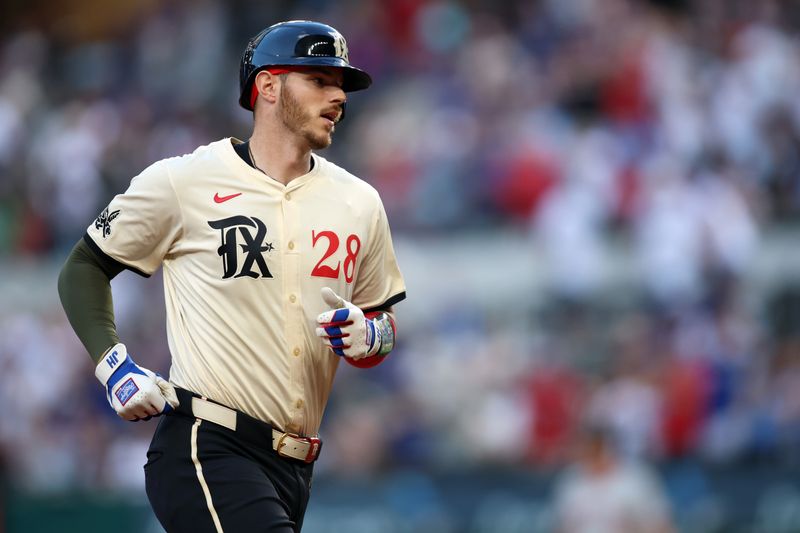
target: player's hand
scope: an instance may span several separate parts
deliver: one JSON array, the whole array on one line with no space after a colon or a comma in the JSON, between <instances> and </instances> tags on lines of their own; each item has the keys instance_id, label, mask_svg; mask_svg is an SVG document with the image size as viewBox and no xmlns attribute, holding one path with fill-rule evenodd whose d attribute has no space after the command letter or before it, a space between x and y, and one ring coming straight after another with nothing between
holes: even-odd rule
<instances>
[{"instance_id":1,"label":"player's hand","mask_svg":"<svg viewBox=\"0 0 800 533\"><path fill-rule=\"evenodd\" d=\"M321 326L316 328L316 334L338 355L348 357L356 360L375 355L379 351L381 344L381 332L375 325L374 321L366 318L362 310L350 302L342 299L331 288L325 287L321 289L322 298L332 310L321 313L317 318L317 322Z\"/></svg>"},{"instance_id":2,"label":"player's hand","mask_svg":"<svg viewBox=\"0 0 800 533\"><path fill-rule=\"evenodd\" d=\"M120 343L109 349L99 362L94 374L106 388L108 401L119 416L128 421L148 420L154 416L158 416L178 407L179 403L174 387L159 375L147 369L138 366L128 354L124 344Z\"/></svg>"}]
</instances>

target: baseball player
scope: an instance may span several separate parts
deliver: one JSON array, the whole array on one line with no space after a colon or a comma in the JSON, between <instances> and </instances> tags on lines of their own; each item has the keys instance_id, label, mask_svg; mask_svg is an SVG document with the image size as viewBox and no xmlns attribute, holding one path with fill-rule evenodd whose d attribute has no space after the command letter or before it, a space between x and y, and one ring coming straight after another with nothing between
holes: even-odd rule
<instances>
[{"instance_id":1,"label":"baseball player","mask_svg":"<svg viewBox=\"0 0 800 533\"><path fill-rule=\"evenodd\" d=\"M288 21L270 26L250 41L241 60L240 105L254 113L253 133L247 142L227 137L183 156L158 161L134 178L126 192L113 198L72 251L59 277L59 294L71 324L97 365L95 372L113 409L125 420L145 420L163 413L152 440L145 467L147 493L155 514L168 532L285 532L300 531L309 495L313 465L323 445L317 432L340 360L361 368L377 366L395 346L395 326L391 306L405 298L405 286L395 258L388 223L379 195L371 186L313 152L328 146L337 123L343 118L347 92L365 89L372 83L368 74L350 65L345 38L331 26L311 21ZM138 365L116 333L109 280L125 269L149 277L160 265L163 269L168 339L172 360L168 380Z\"/></svg>"}]
</instances>

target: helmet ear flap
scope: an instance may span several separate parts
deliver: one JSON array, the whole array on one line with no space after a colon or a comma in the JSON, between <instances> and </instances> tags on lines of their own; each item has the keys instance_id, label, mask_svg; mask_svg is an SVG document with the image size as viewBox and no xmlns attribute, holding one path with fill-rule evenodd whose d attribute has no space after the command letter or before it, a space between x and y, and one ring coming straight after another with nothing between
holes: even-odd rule
<instances>
[{"instance_id":1,"label":"helmet ear flap","mask_svg":"<svg viewBox=\"0 0 800 533\"><path fill-rule=\"evenodd\" d=\"M251 86L250 107L250 108L254 111L256 100L257 102L258 94L259 94L257 86L254 81Z\"/></svg>"}]
</instances>

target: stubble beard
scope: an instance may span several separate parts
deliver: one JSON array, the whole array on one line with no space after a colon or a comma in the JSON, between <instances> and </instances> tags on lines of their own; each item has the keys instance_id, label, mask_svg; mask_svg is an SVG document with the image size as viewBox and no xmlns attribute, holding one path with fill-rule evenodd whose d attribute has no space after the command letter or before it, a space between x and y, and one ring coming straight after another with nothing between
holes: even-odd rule
<instances>
[{"instance_id":1,"label":"stubble beard","mask_svg":"<svg viewBox=\"0 0 800 533\"><path fill-rule=\"evenodd\" d=\"M315 119L300 104L286 84L282 84L279 99L280 104L279 109L279 115L282 122L289 131L305 139L309 146L313 150L318 150L326 148L332 143L332 132L320 134L315 132L311 123Z\"/></svg>"}]
</instances>

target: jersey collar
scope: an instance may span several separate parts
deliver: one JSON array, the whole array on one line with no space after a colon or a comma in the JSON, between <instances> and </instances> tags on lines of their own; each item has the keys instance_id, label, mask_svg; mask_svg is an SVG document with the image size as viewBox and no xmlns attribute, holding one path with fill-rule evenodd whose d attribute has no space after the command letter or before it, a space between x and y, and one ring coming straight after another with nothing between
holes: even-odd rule
<instances>
[{"instance_id":1,"label":"jersey collar","mask_svg":"<svg viewBox=\"0 0 800 533\"><path fill-rule=\"evenodd\" d=\"M285 185L247 164L234 149L232 145L243 143L240 139L233 137L228 137L218 142L222 144L220 152L223 158L226 162L237 174L254 178L282 191L286 191L296 189L315 177L324 163L324 159L312 152L311 156L313 159L313 168L307 173L295 178Z\"/></svg>"}]
</instances>

